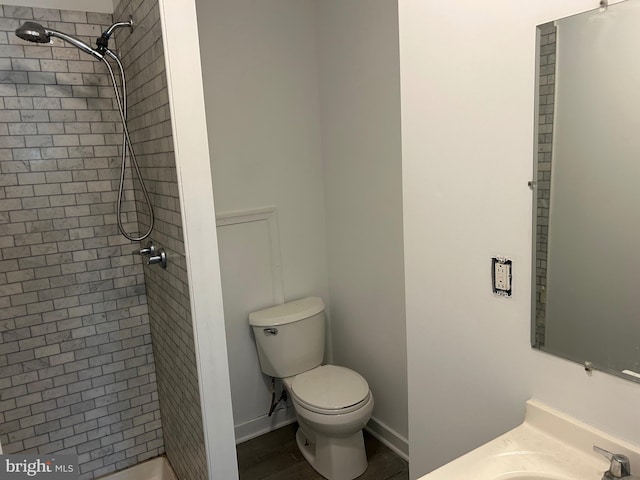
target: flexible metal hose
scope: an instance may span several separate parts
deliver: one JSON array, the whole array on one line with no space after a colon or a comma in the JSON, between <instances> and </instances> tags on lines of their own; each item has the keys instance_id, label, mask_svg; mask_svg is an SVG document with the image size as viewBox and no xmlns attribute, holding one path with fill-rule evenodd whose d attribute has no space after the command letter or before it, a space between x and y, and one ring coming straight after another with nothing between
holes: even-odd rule
<instances>
[{"instance_id":1,"label":"flexible metal hose","mask_svg":"<svg viewBox=\"0 0 640 480\"><path fill-rule=\"evenodd\" d=\"M155 221L153 207L136 158L130 136L127 124L127 105L126 82L124 70L123 66L117 55L110 50L106 50L107 55L117 62L120 71L122 87L122 96L118 90L115 75L113 69L105 57L101 58L105 64L110 74L123 128L123 132L121 166L121 170L116 211L118 229L124 237L132 241L141 241L148 237L153 229ZM126 167L127 150L129 153L130 162L134 169L139 180L149 213L150 217L149 227L146 233L142 236L136 237L126 232L123 225L121 217L121 211L123 198Z\"/></svg>"}]
</instances>

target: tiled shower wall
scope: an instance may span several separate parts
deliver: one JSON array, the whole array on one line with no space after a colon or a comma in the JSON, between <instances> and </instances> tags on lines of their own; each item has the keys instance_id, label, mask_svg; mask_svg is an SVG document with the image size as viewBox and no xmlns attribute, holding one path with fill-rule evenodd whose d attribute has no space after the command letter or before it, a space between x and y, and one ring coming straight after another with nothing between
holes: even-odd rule
<instances>
[{"instance_id":1,"label":"tiled shower wall","mask_svg":"<svg viewBox=\"0 0 640 480\"><path fill-rule=\"evenodd\" d=\"M90 479L163 453L163 442L142 265L131 253L136 247L117 233L115 207L119 170L118 146L120 142L118 115L114 109L113 96L104 65L69 45L55 39L53 45L34 45L19 39L12 33L23 21L32 19L90 42L113 21L111 15L20 7L0 6L0 441L6 452L78 453L82 479ZM127 229L135 231L137 221L132 201L127 201Z\"/></svg>"},{"instance_id":2,"label":"tiled shower wall","mask_svg":"<svg viewBox=\"0 0 640 480\"><path fill-rule=\"evenodd\" d=\"M157 0L128 0L120 3L114 14L115 20L125 20L132 16L136 25L132 32L123 32L118 40L129 84L130 118L131 134L146 184L151 194L156 220L151 238L156 245L165 249L168 255L168 265L166 271L156 266L145 267L145 274L164 434L166 453L179 478L185 480L204 480L208 478L191 313L190 306L177 178L172 137L159 7ZM145 231L149 221L148 216L139 214L140 229ZM141 195L137 192L138 212L146 212Z\"/></svg>"},{"instance_id":3,"label":"tiled shower wall","mask_svg":"<svg viewBox=\"0 0 640 480\"><path fill-rule=\"evenodd\" d=\"M546 293L549 213L551 190L551 175L555 94L556 52L556 29L554 21L540 26L540 63L539 82L537 175L536 222L536 326L535 343L537 347L542 347L545 343L546 309Z\"/></svg>"}]
</instances>

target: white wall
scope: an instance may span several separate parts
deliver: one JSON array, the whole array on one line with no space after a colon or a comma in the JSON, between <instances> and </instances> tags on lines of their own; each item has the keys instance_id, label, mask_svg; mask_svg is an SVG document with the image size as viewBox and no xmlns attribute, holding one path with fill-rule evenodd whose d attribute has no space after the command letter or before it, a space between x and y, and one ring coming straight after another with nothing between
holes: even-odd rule
<instances>
[{"instance_id":1,"label":"white wall","mask_svg":"<svg viewBox=\"0 0 640 480\"><path fill-rule=\"evenodd\" d=\"M335 362L360 372L368 381L376 402L371 429L407 455L407 437L406 337L404 307L400 122L400 101L397 4L386 0L366 0L345 2L341 0L322 0L317 2L320 62L320 81L328 238L329 278L334 358Z\"/></svg>"},{"instance_id":2,"label":"white wall","mask_svg":"<svg viewBox=\"0 0 640 480\"><path fill-rule=\"evenodd\" d=\"M281 255L284 300L289 301L311 295L323 297L328 306L326 235L320 121L314 1L310 0L276 0L256 2L252 0L198 1L199 27L216 210L217 214L273 207L277 208ZM271 306L274 300L265 304L265 292L257 292L252 298L224 293L225 311L235 313L234 318L249 331L248 312ZM230 363L234 372L255 368L255 348L250 337L236 339L243 344L229 344ZM241 258L232 259L240 250L220 252L227 265L237 264L236 279L228 284L254 284L254 271L241 267ZM248 400L234 403L234 410L244 412L237 422L246 422L251 415L264 416L269 402L257 408ZM267 395L265 384L260 381L258 386ZM213 221L213 212L208 212L208 221ZM245 427L243 436L251 435Z\"/></svg>"},{"instance_id":3,"label":"white wall","mask_svg":"<svg viewBox=\"0 0 640 480\"><path fill-rule=\"evenodd\" d=\"M558 21L558 63L556 79L556 111L549 235L549 260L547 282L546 348L618 370L640 368L638 311L640 303L637 287L640 283L640 223L637 215L640 196L637 181L640 176L638 153L640 149L640 94L638 90L640 79L640 63L635 61L637 46L640 42L640 2L624 2L603 15L599 11Z\"/></svg>"},{"instance_id":4,"label":"white wall","mask_svg":"<svg viewBox=\"0 0 640 480\"><path fill-rule=\"evenodd\" d=\"M170 105L174 148L179 189L188 276L190 304L196 347L196 355L209 478L234 480L238 477L233 434L232 410L227 359L220 273L215 225L205 213L214 211L210 166L207 161L193 161L194 158L209 159L202 78L199 60L198 37L195 0L159 0Z\"/></svg>"},{"instance_id":5,"label":"white wall","mask_svg":"<svg viewBox=\"0 0 640 480\"><path fill-rule=\"evenodd\" d=\"M198 2L206 106L212 157L212 164L217 213L232 212L274 206L278 211L283 268L285 300L291 300L312 294L327 297L326 240L320 142L315 29L313 2L309 0L276 0L265 2L246 0L218 0Z\"/></svg>"},{"instance_id":6,"label":"white wall","mask_svg":"<svg viewBox=\"0 0 640 480\"><path fill-rule=\"evenodd\" d=\"M271 378L262 374L253 333L247 323L248 312L258 310L267 305L283 303L283 287L280 272L280 247L277 232L277 219L273 212L238 217L236 216L219 219L217 228L224 307L226 337L229 355L229 366L236 444L294 421L295 413L290 402L280 403L270 417L268 411L272 396L270 390ZM282 387L281 382L276 382L276 395L280 394Z\"/></svg>"},{"instance_id":7,"label":"white wall","mask_svg":"<svg viewBox=\"0 0 640 480\"><path fill-rule=\"evenodd\" d=\"M324 296L331 318L336 317L336 329L332 336L336 348L335 361L360 371L370 383L376 399L375 424L371 427L401 451L407 452L406 336L405 332L402 253L397 6L391 1L361 2L274 0L267 2L220 0L198 4L216 209L218 214L274 206L278 209L285 301L311 294ZM230 346L232 370L256 367L238 344ZM240 282L250 286L252 272L238 268ZM235 401L234 410L248 412L249 402ZM225 310L240 311L228 305L233 296L225 294ZM266 305L243 304L247 313ZM241 264L227 257L224 264Z\"/></svg>"},{"instance_id":8,"label":"white wall","mask_svg":"<svg viewBox=\"0 0 640 480\"><path fill-rule=\"evenodd\" d=\"M532 396L634 443L640 443L639 385L597 372L588 377L580 366L530 349L530 271L532 195L526 185L532 174L535 25L595 7L594 2L585 0L512 2L508 0L428 2L421 0L399 1L405 267L407 313L410 465L413 479L518 424L523 418L525 400ZM490 256L505 254L514 260L514 296L510 299L493 297L490 288Z\"/></svg>"}]
</instances>

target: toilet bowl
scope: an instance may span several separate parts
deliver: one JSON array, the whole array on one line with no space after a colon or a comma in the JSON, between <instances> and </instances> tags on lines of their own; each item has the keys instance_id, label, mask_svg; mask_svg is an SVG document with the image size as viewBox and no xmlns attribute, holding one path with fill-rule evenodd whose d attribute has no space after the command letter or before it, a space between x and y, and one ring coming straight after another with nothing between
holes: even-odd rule
<instances>
[{"instance_id":1,"label":"toilet bowl","mask_svg":"<svg viewBox=\"0 0 640 480\"><path fill-rule=\"evenodd\" d=\"M374 401L366 380L357 373L344 367L329 365L320 366L296 376L283 379L284 384L291 396L299 425L296 439L299 449L307 461L323 476L332 480L351 480L361 475L367 469L367 462L362 431L373 411Z\"/></svg>"},{"instance_id":2,"label":"toilet bowl","mask_svg":"<svg viewBox=\"0 0 640 480\"><path fill-rule=\"evenodd\" d=\"M325 335L324 303L317 297L309 297L249 314L249 321L255 337L259 360L263 373L281 379L292 400L299 426L296 436L297 445L304 457L315 470L329 480L354 480L368 468L362 430L371 417L374 405L373 396L365 379L355 371L337 365L322 365Z\"/></svg>"}]
</instances>

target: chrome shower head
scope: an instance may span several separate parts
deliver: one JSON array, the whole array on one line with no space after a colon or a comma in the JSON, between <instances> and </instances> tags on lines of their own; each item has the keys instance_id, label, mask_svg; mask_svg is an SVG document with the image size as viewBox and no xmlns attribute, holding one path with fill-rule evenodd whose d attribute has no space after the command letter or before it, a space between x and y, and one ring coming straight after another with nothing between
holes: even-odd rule
<instances>
[{"instance_id":1,"label":"chrome shower head","mask_svg":"<svg viewBox=\"0 0 640 480\"><path fill-rule=\"evenodd\" d=\"M22 26L15 30L15 35L24 40L36 43L50 43L50 36L51 36L43 26L37 23L33 22L25 22Z\"/></svg>"},{"instance_id":2,"label":"chrome shower head","mask_svg":"<svg viewBox=\"0 0 640 480\"><path fill-rule=\"evenodd\" d=\"M48 29L37 23L33 22L26 22L15 31L15 35L24 40L37 43L50 43L52 35L53 36L57 37L73 45L83 51L93 56L97 59L102 60L104 55L83 42L71 36L53 29Z\"/></svg>"}]
</instances>

